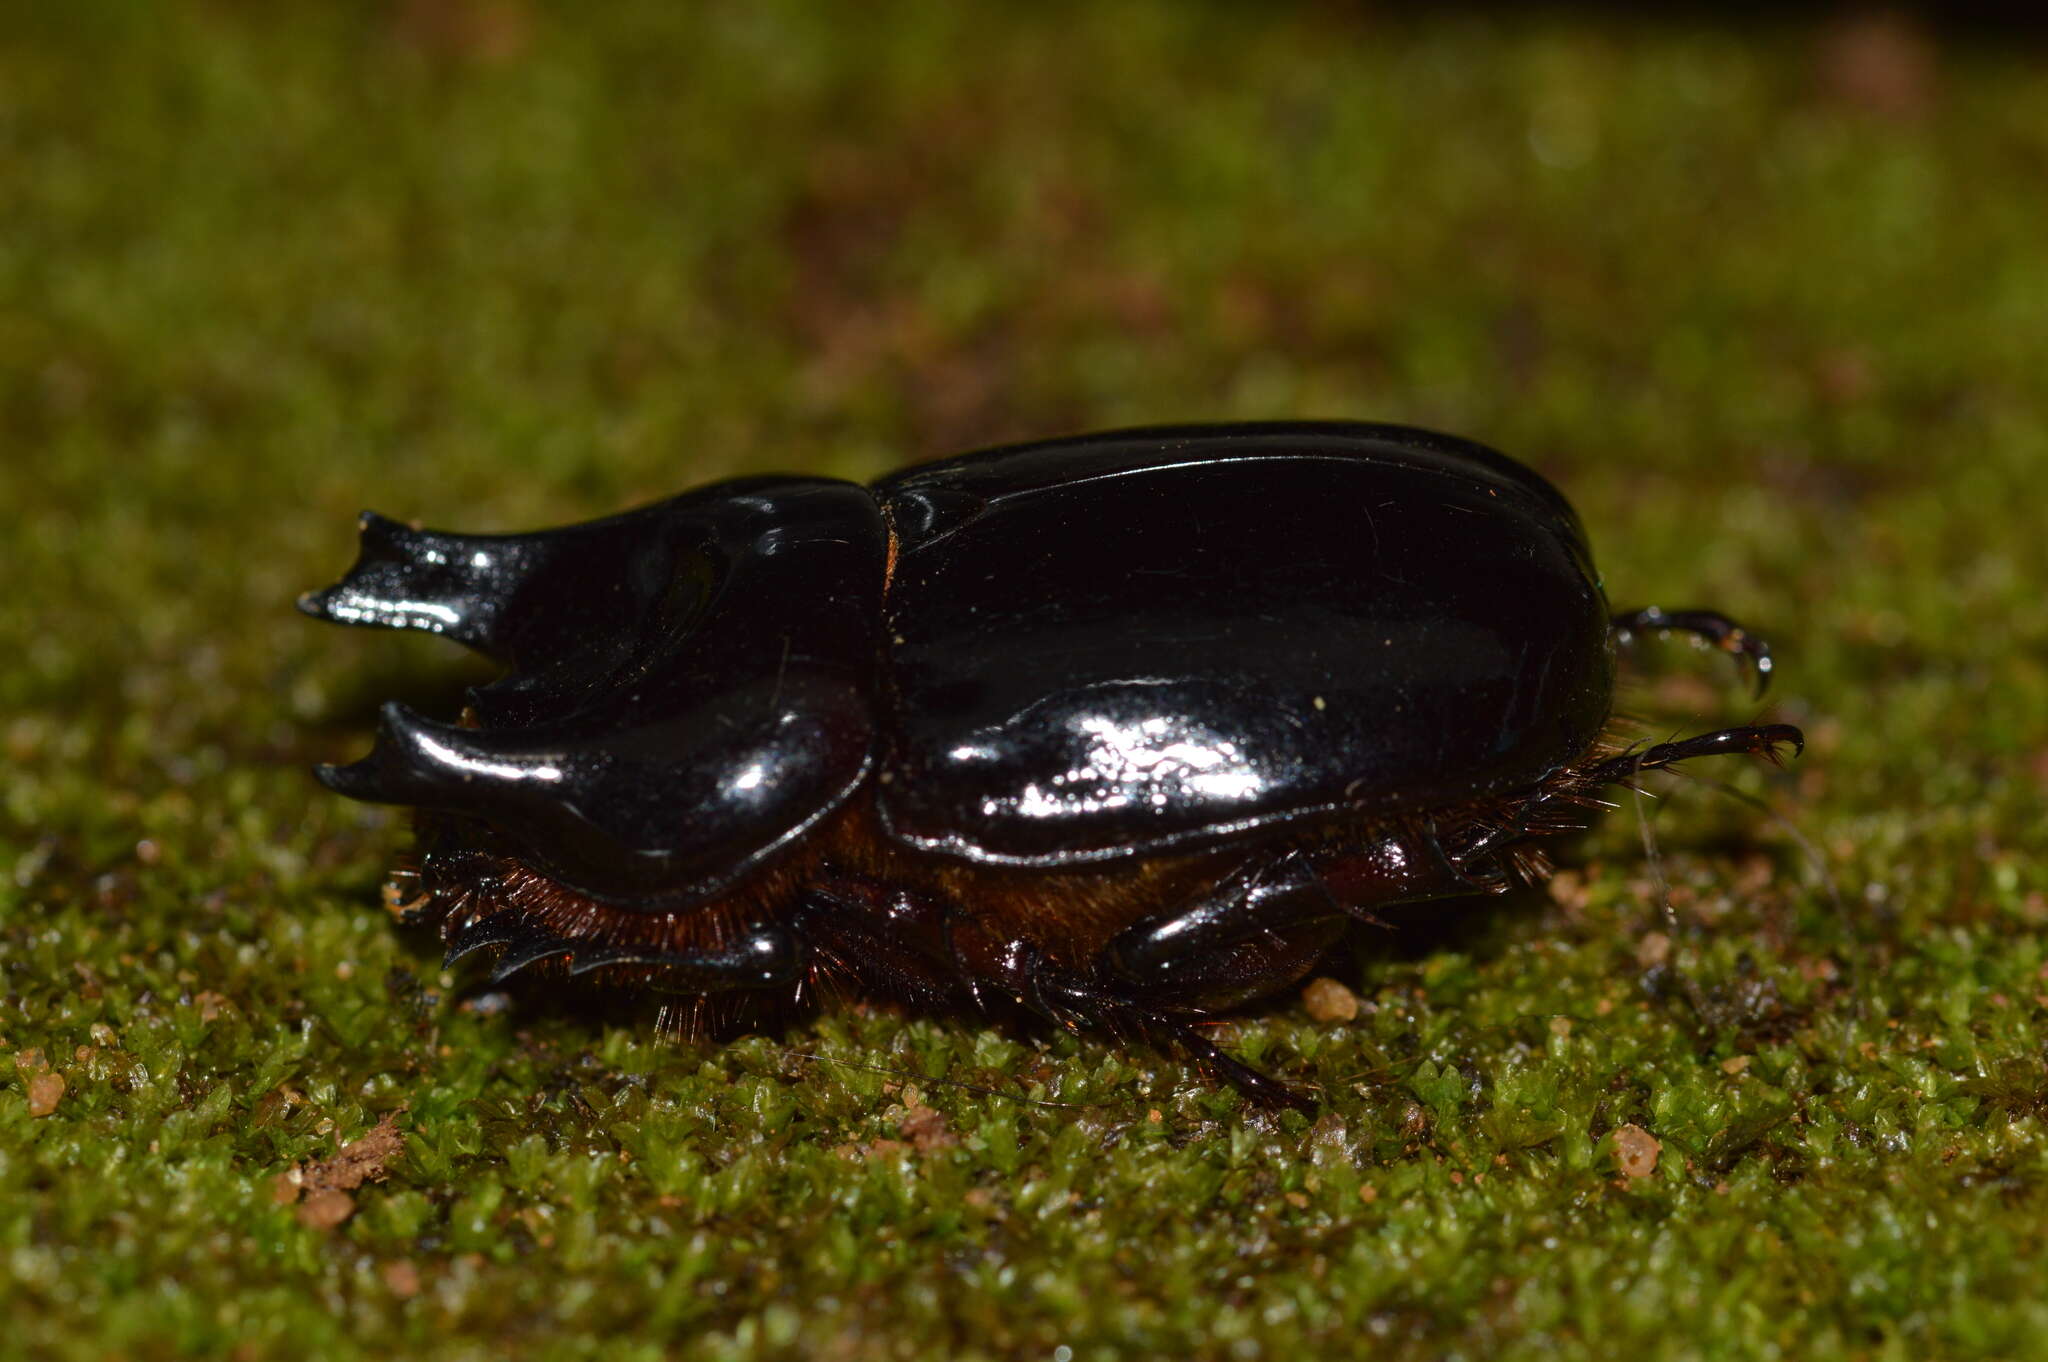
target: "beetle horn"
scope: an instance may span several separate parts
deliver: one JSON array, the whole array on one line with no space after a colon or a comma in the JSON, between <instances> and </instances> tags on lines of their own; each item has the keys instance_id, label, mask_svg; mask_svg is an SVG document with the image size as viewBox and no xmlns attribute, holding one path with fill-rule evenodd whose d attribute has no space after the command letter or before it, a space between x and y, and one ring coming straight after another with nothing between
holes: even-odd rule
<instances>
[{"instance_id":1,"label":"beetle horn","mask_svg":"<svg viewBox=\"0 0 2048 1362\"><path fill-rule=\"evenodd\" d=\"M496 618L505 594L502 580L522 554L518 536L468 536L420 529L365 510L360 518L358 559L337 584L300 596L297 607L308 615L333 622L372 627L418 630L445 635L489 655L501 653L495 634Z\"/></svg>"},{"instance_id":2,"label":"beetle horn","mask_svg":"<svg viewBox=\"0 0 2048 1362\"><path fill-rule=\"evenodd\" d=\"M394 701L382 707L380 730L370 754L346 766L322 765L314 772L325 786L345 796L370 802L410 804L476 814L506 801L515 792L562 781L563 768L542 754L504 750L485 743L477 731L432 721Z\"/></svg>"}]
</instances>

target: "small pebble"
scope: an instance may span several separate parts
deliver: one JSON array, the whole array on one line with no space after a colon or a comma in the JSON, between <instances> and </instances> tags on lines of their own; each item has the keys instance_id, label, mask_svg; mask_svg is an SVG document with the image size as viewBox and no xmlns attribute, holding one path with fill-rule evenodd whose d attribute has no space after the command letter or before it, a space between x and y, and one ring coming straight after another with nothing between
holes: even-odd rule
<instances>
[{"instance_id":1,"label":"small pebble","mask_svg":"<svg viewBox=\"0 0 2048 1362\"><path fill-rule=\"evenodd\" d=\"M66 1090L66 1081L61 1074L46 1071L34 1075L26 1081L29 1116L36 1118L46 1117L54 1113Z\"/></svg>"},{"instance_id":2,"label":"small pebble","mask_svg":"<svg viewBox=\"0 0 2048 1362\"><path fill-rule=\"evenodd\" d=\"M1628 1179L1640 1179L1650 1177L1656 1169L1661 1151L1661 1143L1647 1131L1633 1124L1625 1124L1613 1131L1613 1153L1618 1170Z\"/></svg>"},{"instance_id":3,"label":"small pebble","mask_svg":"<svg viewBox=\"0 0 2048 1362\"><path fill-rule=\"evenodd\" d=\"M399 1259L385 1263L379 1271L386 1286L396 1297L409 1299L418 1294L421 1288L420 1276L414 1264L408 1260Z\"/></svg>"},{"instance_id":4,"label":"small pebble","mask_svg":"<svg viewBox=\"0 0 2048 1362\"><path fill-rule=\"evenodd\" d=\"M1577 871L1561 870L1554 874L1548 884L1548 891L1553 901L1566 910L1575 912L1584 910L1589 904L1591 899L1585 876Z\"/></svg>"},{"instance_id":5,"label":"small pebble","mask_svg":"<svg viewBox=\"0 0 2048 1362\"><path fill-rule=\"evenodd\" d=\"M1359 1013L1359 1002L1355 994L1341 982L1327 977L1316 977L1304 987L1302 996L1307 1010L1312 1019L1320 1023L1351 1022Z\"/></svg>"},{"instance_id":6,"label":"small pebble","mask_svg":"<svg viewBox=\"0 0 2048 1362\"><path fill-rule=\"evenodd\" d=\"M314 1229L332 1229L347 1220L355 1209L353 1198L347 1192L337 1189L327 1189L312 1193L297 1209L297 1218L301 1224Z\"/></svg>"}]
</instances>

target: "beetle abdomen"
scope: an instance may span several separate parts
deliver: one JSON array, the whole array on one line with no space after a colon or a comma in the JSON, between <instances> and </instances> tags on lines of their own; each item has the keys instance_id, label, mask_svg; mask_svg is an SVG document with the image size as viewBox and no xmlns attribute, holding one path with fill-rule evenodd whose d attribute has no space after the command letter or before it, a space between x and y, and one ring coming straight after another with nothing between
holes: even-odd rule
<instances>
[{"instance_id":1,"label":"beetle abdomen","mask_svg":"<svg viewBox=\"0 0 2048 1362\"><path fill-rule=\"evenodd\" d=\"M899 538L886 606L889 655L880 810L891 835L920 848L974 861L1049 866L1144 855L1342 810L1427 809L1533 786L1587 753L1610 714L1613 663L1607 609L1575 517L1548 483L1482 447L1395 427L1325 425L1130 432L975 454L901 474L875 489Z\"/></svg>"}]
</instances>

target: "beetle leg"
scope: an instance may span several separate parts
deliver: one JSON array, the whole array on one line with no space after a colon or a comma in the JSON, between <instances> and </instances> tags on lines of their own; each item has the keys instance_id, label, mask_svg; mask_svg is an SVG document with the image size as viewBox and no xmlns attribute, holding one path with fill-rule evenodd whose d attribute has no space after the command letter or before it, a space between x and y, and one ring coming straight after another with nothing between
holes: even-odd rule
<instances>
[{"instance_id":1,"label":"beetle leg","mask_svg":"<svg viewBox=\"0 0 2048 1362\"><path fill-rule=\"evenodd\" d=\"M1307 1106L1303 1095L1226 1054L1193 1023L1193 1018L1265 996L1298 980L1341 938L1352 919L1373 920L1372 909L1397 903L1496 892L1508 883L1480 848L1455 860L1428 829L1410 829L1334 853L1291 852L1247 863L1207 896L1124 929L1104 947L1088 980L1037 983L1053 1009L1093 1010L1109 1026L1123 1025L1166 1041L1217 1072L1249 1097L1264 1104Z\"/></svg>"},{"instance_id":2,"label":"beetle leg","mask_svg":"<svg viewBox=\"0 0 2048 1362\"><path fill-rule=\"evenodd\" d=\"M628 946L604 947L576 946L566 967L575 976L620 965L651 968L648 985L668 992L697 994L766 988L795 983L802 969L802 950L782 927L757 923L716 945L683 952Z\"/></svg>"},{"instance_id":3,"label":"beetle leg","mask_svg":"<svg viewBox=\"0 0 2048 1362\"><path fill-rule=\"evenodd\" d=\"M1804 734L1796 726L1777 724L1731 728L1629 752L1598 763L1584 772L1583 781L1588 788L1625 782L1644 771L1660 770L1694 757L1718 755L1761 755L1776 764L1782 761L1778 750L1781 745L1790 745L1795 756L1803 752Z\"/></svg>"},{"instance_id":4,"label":"beetle leg","mask_svg":"<svg viewBox=\"0 0 2048 1362\"><path fill-rule=\"evenodd\" d=\"M1655 606L1613 615L1610 625L1619 644L1628 645L1637 634L1651 632L1680 632L1693 635L1709 646L1735 657L1739 665L1750 672L1756 695L1761 696L1767 688L1773 669L1770 647L1765 640L1749 632L1723 614L1708 610L1666 611Z\"/></svg>"},{"instance_id":5,"label":"beetle leg","mask_svg":"<svg viewBox=\"0 0 2048 1362\"><path fill-rule=\"evenodd\" d=\"M1723 755L1757 755L1779 764L1779 747L1789 744L1796 755L1803 750L1803 733L1795 726L1780 724L1731 728L1622 753L1574 773L1567 772L1480 831L1474 840L1451 853L1451 860L1466 868L1526 840L1581 829L1585 819L1570 817L1570 810L1604 803L1593 793L1606 785L1625 784L1644 772L1665 769L1692 758Z\"/></svg>"},{"instance_id":6,"label":"beetle leg","mask_svg":"<svg viewBox=\"0 0 2048 1362\"><path fill-rule=\"evenodd\" d=\"M849 874L827 876L807 886L793 910L792 926L813 958L812 974L844 980L928 1006L958 1005L964 995L978 1006L982 1001L980 983L960 965L949 937L954 910L940 899Z\"/></svg>"},{"instance_id":7,"label":"beetle leg","mask_svg":"<svg viewBox=\"0 0 2048 1362\"><path fill-rule=\"evenodd\" d=\"M1001 929L935 895L910 891L852 874L827 876L807 886L792 923L819 971L931 1005L969 1000L980 1007L1014 1005L1070 1032L1098 1028L1180 1051L1265 1106L1306 1106L1304 1096L1225 1053L1194 1024L1191 1016L1283 986L1306 970L1342 930L1347 918L1301 856L1290 856L1276 869L1267 865L1232 878L1236 896L1221 891L1174 915L1120 933L1124 958L1114 944L1083 969L1062 964L1031 940ZM1131 963L1152 966L1150 979L1133 978Z\"/></svg>"},{"instance_id":8,"label":"beetle leg","mask_svg":"<svg viewBox=\"0 0 2048 1362\"><path fill-rule=\"evenodd\" d=\"M1127 927L1103 947L1087 980L1038 982L1039 992L1065 992L1057 1001L1093 1014L1109 1027L1129 1029L1172 1046L1215 1072L1256 1103L1305 1109L1313 1105L1303 1094L1226 1053L1192 1019L1271 993L1299 979L1342 937L1352 916L1307 854L1298 851L1247 863L1210 893L1180 908Z\"/></svg>"},{"instance_id":9,"label":"beetle leg","mask_svg":"<svg viewBox=\"0 0 2048 1362\"><path fill-rule=\"evenodd\" d=\"M1269 861L1253 861L1225 879L1212 893L1126 928L1108 942L1099 956L1099 972L1123 984L1131 1000L1176 1012L1209 1012L1231 1007L1293 983L1342 936L1348 920L1344 909L1304 854L1295 851Z\"/></svg>"},{"instance_id":10,"label":"beetle leg","mask_svg":"<svg viewBox=\"0 0 2048 1362\"><path fill-rule=\"evenodd\" d=\"M558 961L571 976L628 966L645 975L646 985L667 992L698 994L767 988L795 982L802 961L799 945L780 927L759 923L713 944L681 950L665 949L657 945L605 944L568 940L520 919L517 913L501 912L446 931L445 969L478 952L491 952L490 982L496 985L543 961Z\"/></svg>"},{"instance_id":11,"label":"beetle leg","mask_svg":"<svg viewBox=\"0 0 2048 1362\"><path fill-rule=\"evenodd\" d=\"M1439 899L1497 893L1508 887L1509 880L1490 857L1499 844L1519 835L1519 830L1490 827L1476 832L1473 841L1446 849L1432 827L1384 836L1364 847L1321 859L1318 876L1352 917L1371 922L1374 908Z\"/></svg>"},{"instance_id":12,"label":"beetle leg","mask_svg":"<svg viewBox=\"0 0 2048 1362\"><path fill-rule=\"evenodd\" d=\"M1166 1022L1172 1040L1199 1063L1211 1066L1238 1091L1259 1105L1275 1108L1291 1108L1313 1114L1316 1106L1314 1099L1290 1085L1274 1078L1236 1058L1210 1040L1201 1030L1185 1023Z\"/></svg>"},{"instance_id":13,"label":"beetle leg","mask_svg":"<svg viewBox=\"0 0 2048 1362\"><path fill-rule=\"evenodd\" d=\"M1168 1010L1163 1004L1133 996L1130 980L1096 971L1093 977L1075 974L1032 952L1026 962L1028 991L1021 1002L1069 1030L1086 1025L1145 1040L1182 1052L1201 1066L1210 1068L1247 1098L1261 1106L1312 1111L1316 1103L1307 1094L1252 1067L1223 1050L1188 1017ZM1341 928L1342 916L1333 919Z\"/></svg>"}]
</instances>

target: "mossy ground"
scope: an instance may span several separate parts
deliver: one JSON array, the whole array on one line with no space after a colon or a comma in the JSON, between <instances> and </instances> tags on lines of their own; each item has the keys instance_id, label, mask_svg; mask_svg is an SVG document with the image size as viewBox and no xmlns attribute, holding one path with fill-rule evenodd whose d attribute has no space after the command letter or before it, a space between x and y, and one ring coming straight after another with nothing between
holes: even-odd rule
<instances>
[{"instance_id":1,"label":"mossy ground","mask_svg":"<svg viewBox=\"0 0 2048 1362\"><path fill-rule=\"evenodd\" d=\"M109 0L18 9L0 40L0 506L0 1092L0 1354L41 1358L962 1356L2013 1357L2048 1351L2048 899L2048 498L2048 89L2039 53L1998 33L1932 35L1899 21L1668 22L1461 10L1406 24L1330 6L536 5L500 0L352 7L153 6ZM1814 738L1790 773L1714 771L1773 803L1824 859L1836 902L1784 826L1702 787L1672 784L1654 822L1683 923L1672 954L1706 1009L1642 988L1662 922L1630 809L1584 839L1560 888L1455 915L1416 913L1335 968L1367 1005L1352 1024L1316 1024L1291 996L1229 1028L1242 1054L1328 1094L1321 1119L1257 1114L1172 1061L1104 1043L853 1011L719 1046L662 1041L640 1016L475 1004L376 904L399 822L320 792L305 766L360 750L374 699L451 692L461 665L432 643L315 629L289 603L346 564L359 505L467 530L555 524L747 469L855 475L1006 438L1139 421L1361 416L1467 432L1534 462L1577 500L1618 603L1717 604L1769 631L1783 664L1768 710ZM394 1113L406 1145L338 1227L305 1224L273 1182ZM1750 716L1719 662L1670 647L1635 708L1671 730ZM1652 1176L1619 1176L1612 1132L1633 1123L1662 1143Z\"/></svg>"}]
</instances>

